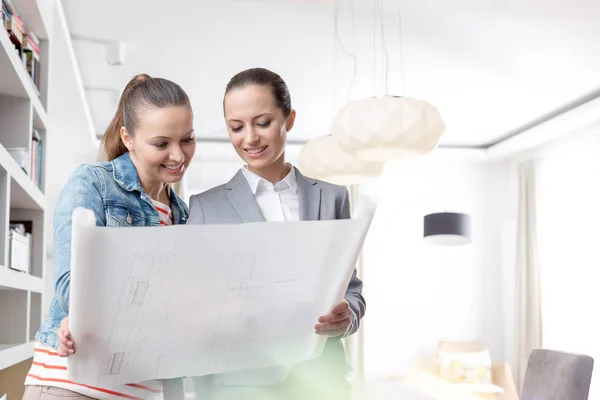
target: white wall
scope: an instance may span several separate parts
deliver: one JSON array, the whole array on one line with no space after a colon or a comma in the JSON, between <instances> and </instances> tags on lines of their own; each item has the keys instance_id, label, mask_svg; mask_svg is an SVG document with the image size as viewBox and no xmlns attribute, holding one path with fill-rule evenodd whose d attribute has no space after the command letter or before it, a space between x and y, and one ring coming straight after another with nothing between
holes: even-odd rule
<instances>
[{"instance_id":1,"label":"white wall","mask_svg":"<svg viewBox=\"0 0 600 400\"><path fill-rule=\"evenodd\" d=\"M490 164L448 157L441 151L411 162L389 164L381 178L365 187L365 191L379 195L380 204L364 249L364 274L367 315L364 322L365 336L365 372L367 379L400 372L416 366L430 368L438 340L481 340L490 350L494 361L504 361L508 353L505 348L505 324L503 286L500 257L501 250L502 220L507 216L503 208L505 171L503 164ZM423 242L423 216L430 212L454 211L468 213L472 219L472 243L466 246L454 247L434 247Z\"/></svg>"},{"instance_id":2,"label":"white wall","mask_svg":"<svg viewBox=\"0 0 600 400\"><path fill-rule=\"evenodd\" d=\"M173 80L182 86L190 97L195 114L194 126L198 137L227 137L223 119L222 102L226 84L235 73L247 68L259 66L268 68L280 73L290 87L293 105L299 114L292 139L312 137L327 133L333 111L333 37L331 33L333 22L329 13L319 14L304 13L291 18L273 18L268 25L256 22L250 35L246 32L228 36L225 21L213 21L214 32L201 37L191 35L172 40L162 40L126 43L126 56L124 66L111 66L106 63L105 45L86 41L74 40L75 48L82 67L83 79L88 90L88 94L98 129L102 133L116 108L118 97L128 81L136 74L144 73ZM301 32L301 34L283 35L278 32ZM304 62L307 56L316 62L310 63ZM112 87L113 92L105 91Z\"/></svg>"},{"instance_id":3,"label":"white wall","mask_svg":"<svg viewBox=\"0 0 600 400\"><path fill-rule=\"evenodd\" d=\"M541 259L543 344L546 348L590 355L598 362L600 358L600 325L597 320L600 292L597 287L600 280L600 256L598 249L600 218L600 156L600 135L598 130L599 124L577 135L565 139L542 155L540 175L541 179L540 200L540 251ZM595 368L589 399L600 399L600 368Z\"/></svg>"},{"instance_id":4,"label":"white wall","mask_svg":"<svg viewBox=\"0 0 600 400\"><path fill-rule=\"evenodd\" d=\"M600 273L595 272L600 261L596 253L597 227L600 223L600 214L597 206L600 202L600 185L597 178L600 174L600 160L597 155L600 150L600 122L573 123L562 118L557 123L577 127L564 132L562 137L542 146L513 156L501 164L502 174L496 181L501 189L500 197L502 205L497 208L503 215L497 216L501 225L500 256L504 321L504 345L506 359L514 369L516 316L516 258L515 248L517 240L516 217L518 193L518 180L517 171L519 163L527 159L538 158L540 162L538 204L538 224L542 287L542 347L562 351L586 354L600 360L600 347L597 340L600 331L594 317L600 297L595 294ZM596 368L589 399L600 398L600 372Z\"/></svg>"},{"instance_id":5,"label":"white wall","mask_svg":"<svg viewBox=\"0 0 600 400\"><path fill-rule=\"evenodd\" d=\"M62 188L73 171L82 163L95 161L97 149L95 145L88 108L85 103L78 69L60 2L41 2L44 17L50 24L46 27L50 36L49 95L47 111L52 124L48 127L45 154L45 183L46 207L45 218L47 251L44 275L45 294L43 298L42 311L44 317L48 312L51 299L54 292L54 286L52 278L53 213L55 204Z\"/></svg>"}]
</instances>

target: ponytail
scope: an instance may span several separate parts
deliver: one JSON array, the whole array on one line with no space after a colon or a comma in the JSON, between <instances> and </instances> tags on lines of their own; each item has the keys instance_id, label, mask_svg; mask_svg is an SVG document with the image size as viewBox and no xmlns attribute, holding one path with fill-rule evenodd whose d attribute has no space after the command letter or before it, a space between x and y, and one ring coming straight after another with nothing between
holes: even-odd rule
<instances>
[{"instance_id":1,"label":"ponytail","mask_svg":"<svg viewBox=\"0 0 600 400\"><path fill-rule=\"evenodd\" d=\"M120 132L122 127L125 126L124 119L124 111L128 96L131 91L131 89L140 83L152 78L146 74L138 74L132 78L126 86L121 95L117 110L116 111L102 138L100 146L100 154L99 159L103 161L111 161L127 152L128 150L122 141Z\"/></svg>"}]
</instances>

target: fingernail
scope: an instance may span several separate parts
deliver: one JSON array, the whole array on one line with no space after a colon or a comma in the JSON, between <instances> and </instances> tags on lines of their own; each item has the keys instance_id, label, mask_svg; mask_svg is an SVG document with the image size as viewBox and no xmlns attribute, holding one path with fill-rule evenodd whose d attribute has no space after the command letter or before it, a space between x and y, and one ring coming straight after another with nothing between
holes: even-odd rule
<instances>
[{"instance_id":1,"label":"fingernail","mask_svg":"<svg viewBox=\"0 0 600 400\"><path fill-rule=\"evenodd\" d=\"M320 322L324 322L325 320L325 318L324 317L320 317L318 321Z\"/></svg>"}]
</instances>

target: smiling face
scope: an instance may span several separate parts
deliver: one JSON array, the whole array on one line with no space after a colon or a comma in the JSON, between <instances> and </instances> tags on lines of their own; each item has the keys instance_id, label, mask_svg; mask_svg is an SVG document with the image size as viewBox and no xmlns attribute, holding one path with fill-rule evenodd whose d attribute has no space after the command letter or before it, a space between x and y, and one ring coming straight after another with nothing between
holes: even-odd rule
<instances>
[{"instance_id":1,"label":"smiling face","mask_svg":"<svg viewBox=\"0 0 600 400\"><path fill-rule=\"evenodd\" d=\"M121 139L129 151L132 160L136 168L144 190L149 193L166 183L174 183L181 180L195 152L196 144L193 126L193 114L189 106L159 108L153 107L140 107L136 112L138 123L132 135L123 127L121 131Z\"/></svg>"},{"instance_id":2,"label":"smiling face","mask_svg":"<svg viewBox=\"0 0 600 400\"><path fill-rule=\"evenodd\" d=\"M224 101L224 112L229 135L232 144L238 155L246 162L249 170L274 183L282 179L287 173L285 163L285 146L288 132L293 126L296 112L292 110L286 118L281 108L277 107L273 94L269 86L251 84L230 90L226 95Z\"/></svg>"}]
</instances>

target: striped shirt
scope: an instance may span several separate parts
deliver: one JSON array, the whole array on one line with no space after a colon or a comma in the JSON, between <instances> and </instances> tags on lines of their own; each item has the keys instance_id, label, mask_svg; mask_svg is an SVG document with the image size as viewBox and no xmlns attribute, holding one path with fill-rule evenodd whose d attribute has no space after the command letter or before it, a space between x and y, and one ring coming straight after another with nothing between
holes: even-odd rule
<instances>
[{"instance_id":1,"label":"striped shirt","mask_svg":"<svg viewBox=\"0 0 600 400\"><path fill-rule=\"evenodd\" d=\"M172 212L170 207L162 203L155 200L152 200L153 203L155 207L158 212L160 220L160 224L164 226L168 226L173 224L173 219Z\"/></svg>"},{"instance_id":2,"label":"striped shirt","mask_svg":"<svg viewBox=\"0 0 600 400\"><path fill-rule=\"evenodd\" d=\"M98 387L77 383L68 379L67 366L67 358L58 356L56 349L37 341L34 350L34 355L32 365L26 377L25 385L39 385L57 387L69 390L95 399L104 400L116 400L129 399L133 400L142 399L153 399L158 400L163 398L162 381L151 381L138 384L116 385L108 387Z\"/></svg>"},{"instance_id":3,"label":"striped shirt","mask_svg":"<svg viewBox=\"0 0 600 400\"><path fill-rule=\"evenodd\" d=\"M98 387L77 383L68 379L67 364L67 358L59 356L55 349L41 342L37 342L34 349L34 355L32 365L26 377L25 385L34 386L38 385L57 387L68 390L99 400L120 400L124 399L137 400L149 399L154 400L163 399L162 382L158 380L134 384L118 385L107 387ZM161 226L168 226L173 224L173 217L170 207L157 201L152 200L155 207L158 212Z\"/></svg>"}]
</instances>

